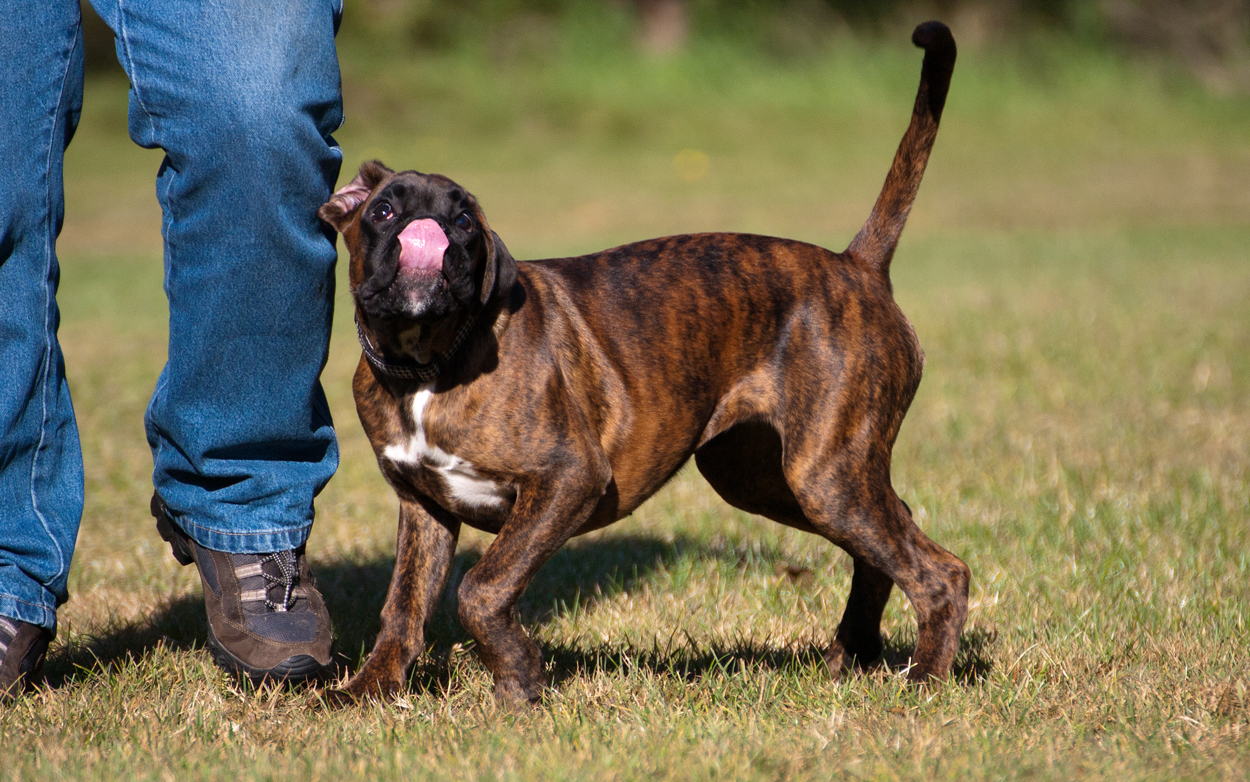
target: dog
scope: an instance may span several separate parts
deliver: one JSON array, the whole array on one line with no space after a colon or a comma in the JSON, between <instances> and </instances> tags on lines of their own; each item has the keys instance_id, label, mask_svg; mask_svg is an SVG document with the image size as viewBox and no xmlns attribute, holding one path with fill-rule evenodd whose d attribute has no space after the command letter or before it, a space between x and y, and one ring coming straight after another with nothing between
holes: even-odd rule
<instances>
[{"instance_id":1,"label":"dog","mask_svg":"<svg viewBox=\"0 0 1250 782\"><path fill-rule=\"evenodd\" d=\"M627 517L692 457L710 485L732 506L826 538L849 553L855 566L846 608L825 659L833 673L877 660L883 651L879 620L895 583L915 607L919 632L908 677L921 683L949 676L967 611L970 569L920 531L890 482L891 448L920 381L924 358L915 333L893 299L888 269L935 139L957 51L948 27L933 21L916 28L912 41L926 51L913 116L868 221L842 254L784 238L722 233L663 237L576 258L518 262L512 257L470 193L446 177L367 164L317 212L345 238L362 356L352 382L358 413L384 475L400 499L396 561L374 649L334 699L392 698L403 689L410 664L425 648L424 625L444 587L462 523L497 536L459 585L459 617L493 676L495 699L507 705L535 704L546 685L539 649L514 617L514 606L539 568L569 539Z\"/></svg>"}]
</instances>

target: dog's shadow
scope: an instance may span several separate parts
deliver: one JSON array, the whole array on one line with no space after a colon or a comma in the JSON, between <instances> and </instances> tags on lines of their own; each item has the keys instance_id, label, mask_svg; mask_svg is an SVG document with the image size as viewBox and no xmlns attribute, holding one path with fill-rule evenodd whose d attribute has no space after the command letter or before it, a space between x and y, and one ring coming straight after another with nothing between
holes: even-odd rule
<instances>
[{"instance_id":1,"label":"dog's shadow","mask_svg":"<svg viewBox=\"0 0 1250 782\"><path fill-rule=\"evenodd\" d=\"M657 569L666 569L685 559L729 558L743 565L739 552L679 537L671 542L644 536L626 535L581 542L560 550L537 574L517 607L518 618L525 626L541 625L574 612L592 610L597 603L632 590ZM705 647L656 643L653 649L639 653L608 644L589 650L580 645L544 644L543 655L551 664L555 685L576 676L638 667L694 680L717 670L736 670L740 665L771 670L823 666L822 649L779 650L746 640L729 645ZM58 688L92 673L142 661L161 646L181 650L205 647L208 634L202 598L196 593L172 599L146 619L115 623L99 634L73 640L54 649L44 671L48 685ZM390 556L364 561L315 562L315 573L335 630L334 654L341 670L355 670L367 655L380 628L380 614L395 562ZM480 559L480 552L466 551L455 555L448 585L426 627L430 654L414 667L411 685L418 690L448 690L451 676L448 658L453 649L473 641L459 622L456 594L461 577ZM964 633L953 674L957 682L970 683L984 679L992 669L993 634L973 629ZM880 662L892 669L905 668L914 650L914 640L890 639ZM675 637L682 637L681 628L672 628Z\"/></svg>"},{"instance_id":2,"label":"dog's shadow","mask_svg":"<svg viewBox=\"0 0 1250 782\"><path fill-rule=\"evenodd\" d=\"M695 554L691 549L699 545L682 540L668 542L646 537L619 536L575 544L559 551L537 574L517 607L518 619L529 627L576 610L586 610L601 599L626 592L657 568ZM53 648L45 667L45 681L55 689L94 671L112 669L143 660L160 647L185 650L204 647L209 636L202 597L198 593L170 599L146 618L115 622L97 634L76 637ZM352 671L364 660L380 628L380 614L394 565L393 556L361 561L314 561L314 571L335 631L334 654L339 667ZM445 659L454 646L472 641L459 622L456 594L461 577L480 559L480 552L469 550L455 555L447 587L426 627L433 660Z\"/></svg>"}]
</instances>

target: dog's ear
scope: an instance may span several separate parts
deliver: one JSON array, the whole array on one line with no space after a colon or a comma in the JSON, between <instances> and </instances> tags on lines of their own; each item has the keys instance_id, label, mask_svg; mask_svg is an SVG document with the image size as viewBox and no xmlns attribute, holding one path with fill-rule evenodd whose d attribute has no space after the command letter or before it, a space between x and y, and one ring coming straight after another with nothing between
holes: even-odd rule
<instances>
[{"instance_id":1,"label":"dog's ear","mask_svg":"<svg viewBox=\"0 0 1250 782\"><path fill-rule=\"evenodd\" d=\"M334 193L326 203L319 208L316 215L341 233L346 229L354 213L369 197L378 184L390 177L394 172L379 161L371 160L363 163L358 173L351 182Z\"/></svg>"},{"instance_id":2,"label":"dog's ear","mask_svg":"<svg viewBox=\"0 0 1250 782\"><path fill-rule=\"evenodd\" d=\"M480 228L485 258L481 287L479 293L481 304L487 305L497 293L502 293L511 289L517 278L517 266L516 262L498 235L491 230L483 212L476 199L470 197L474 216Z\"/></svg>"},{"instance_id":3,"label":"dog's ear","mask_svg":"<svg viewBox=\"0 0 1250 782\"><path fill-rule=\"evenodd\" d=\"M505 293L511 289L517 278L517 263L497 234L487 228L484 232L486 251L486 262L480 294L482 305L488 304L497 293Z\"/></svg>"}]
</instances>

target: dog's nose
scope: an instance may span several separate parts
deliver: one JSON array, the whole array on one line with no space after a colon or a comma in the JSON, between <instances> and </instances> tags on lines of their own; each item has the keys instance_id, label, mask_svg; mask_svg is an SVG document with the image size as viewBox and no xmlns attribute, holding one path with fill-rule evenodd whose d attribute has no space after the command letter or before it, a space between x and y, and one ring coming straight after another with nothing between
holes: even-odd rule
<instances>
[{"instance_id":1,"label":"dog's nose","mask_svg":"<svg viewBox=\"0 0 1250 782\"><path fill-rule=\"evenodd\" d=\"M409 223L398 236L401 246L399 262L401 268L419 270L429 269L442 270L444 252L449 246L449 240L439 224L432 219L424 218Z\"/></svg>"}]
</instances>

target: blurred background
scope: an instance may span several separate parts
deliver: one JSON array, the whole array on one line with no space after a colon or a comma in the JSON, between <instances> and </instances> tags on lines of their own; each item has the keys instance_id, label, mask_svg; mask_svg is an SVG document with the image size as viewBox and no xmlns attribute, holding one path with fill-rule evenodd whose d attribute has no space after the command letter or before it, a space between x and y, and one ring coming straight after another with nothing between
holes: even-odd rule
<instances>
[{"instance_id":1,"label":"blurred background","mask_svg":"<svg viewBox=\"0 0 1250 782\"><path fill-rule=\"evenodd\" d=\"M916 18L942 18L959 28L962 45L1013 44L1040 34L1065 36L1086 45L1122 53L1149 54L1175 58L1209 86L1222 91L1245 91L1250 84L1250 2L1239 0L949 0L934 2L891 0L347 0L340 40L347 58L363 51L386 54L466 50L506 57L533 43L548 51L573 24L594 35L598 43L633 44L640 52L664 56L712 40L741 45L784 58L808 55L843 35L877 36L910 28ZM85 2L88 70L102 72L116 69L111 33Z\"/></svg>"},{"instance_id":2,"label":"blurred background","mask_svg":"<svg viewBox=\"0 0 1250 782\"><path fill-rule=\"evenodd\" d=\"M663 233L711 229L759 231L825 242L849 236L866 213L908 116L920 61L908 37L916 22L938 17L950 23L961 49L947 120L927 185L913 226L1039 227L1243 219L1248 209L1245 121L1250 85L1250 0L1037 0L916 2L827 0L348 0L339 37L347 121L337 136L345 151L344 179L363 158L450 174L480 196L506 239L528 254L566 252ZM125 80L115 58L111 33L84 3L89 83L84 129L72 150L70 208L63 248L160 249L150 183L160 155L125 144Z\"/></svg>"}]
</instances>

